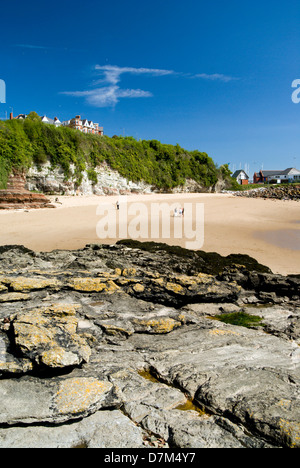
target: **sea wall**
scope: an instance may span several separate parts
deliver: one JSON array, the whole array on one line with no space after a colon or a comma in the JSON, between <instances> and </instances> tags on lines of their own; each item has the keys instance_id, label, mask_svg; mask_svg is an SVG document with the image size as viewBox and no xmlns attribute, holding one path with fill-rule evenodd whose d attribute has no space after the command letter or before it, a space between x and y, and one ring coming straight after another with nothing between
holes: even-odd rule
<instances>
[{"instance_id":1,"label":"sea wall","mask_svg":"<svg viewBox=\"0 0 300 468\"><path fill-rule=\"evenodd\" d=\"M279 186L263 186L260 188L250 190L233 192L235 196L253 198L259 198L281 200L287 200L300 201L300 185L289 185L283 184Z\"/></svg>"}]
</instances>

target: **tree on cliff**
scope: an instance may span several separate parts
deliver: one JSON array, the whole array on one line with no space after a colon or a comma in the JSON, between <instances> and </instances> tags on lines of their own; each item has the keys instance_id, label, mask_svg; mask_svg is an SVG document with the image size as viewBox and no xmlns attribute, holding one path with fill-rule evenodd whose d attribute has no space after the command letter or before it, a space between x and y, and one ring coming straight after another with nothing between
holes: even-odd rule
<instances>
[{"instance_id":1,"label":"tree on cliff","mask_svg":"<svg viewBox=\"0 0 300 468\"><path fill-rule=\"evenodd\" d=\"M37 113L33 111L32 111L28 114L27 119L34 121L41 121L41 119Z\"/></svg>"}]
</instances>

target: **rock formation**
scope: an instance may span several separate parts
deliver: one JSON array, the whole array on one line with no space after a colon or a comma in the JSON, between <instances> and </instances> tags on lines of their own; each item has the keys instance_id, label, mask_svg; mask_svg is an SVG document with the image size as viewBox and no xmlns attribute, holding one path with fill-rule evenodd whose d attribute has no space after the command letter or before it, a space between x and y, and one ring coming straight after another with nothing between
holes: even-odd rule
<instances>
[{"instance_id":1,"label":"rock formation","mask_svg":"<svg viewBox=\"0 0 300 468\"><path fill-rule=\"evenodd\" d=\"M83 171L80 183L76 180L76 175L75 166L70 165L70 176L67 180L62 168L52 168L50 163L48 162L38 167L34 165L28 170L26 177L26 189L33 190L52 195L108 195L120 195L141 194L158 193L162 191L143 181L136 182L128 180L120 175L118 171L114 170L105 162L95 168L95 172L97 176L97 182L89 179L87 171ZM214 191L219 192L225 187L224 181L220 180L217 182L216 186L207 188L191 179L187 179L184 185L169 189L169 193L198 193Z\"/></svg>"},{"instance_id":2,"label":"rock formation","mask_svg":"<svg viewBox=\"0 0 300 468\"><path fill-rule=\"evenodd\" d=\"M71 165L70 170L71 176L67 180L62 168L52 168L50 163L48 162L38 168L33 165L28 171L26 175L26 188L29 190L35 190L45 194L58 195L73 195L77 194L84 195L124 195L134 193L151 193L152 189L150 185L143 182L132 182L121 176L117 171L113 170L105 163L95 169L97 176L97 183L89 179L87 171L82 171L82 179L80 183L76 180L75 167Z\"/></svg>"},{"instance_id":3,"label":"rock formation","mask_svg":"<svg viewBox=\"0 0 300 468\"><path fill-rule=\"evenodd\" d=\"M253 198L259 198L281 200L287 200L300 201L300 185L287 185L283 184L280 186L263 186L260 188L244 191L234 192L234 195L237 196Z\"/></svg>"},{"instance_id":4,"label":"rock formation","mask_svg":"<svg viewBox=\"0 0 300 468\"><path fill-rule=\"evenodd\" d=\"M113 246L89 245L79 251L54 251L50 253L36 253L20 246L0 246L0 447L52 447L151 448L155 447L198 448L220 447L245 448L300 447L300 409L299 405L300 379L300 276L275 276L270 270L249 257L234 255L227 257L158 244L123 241ZM243 314L249 318L247 327L223 322L228 315L238 317Z\"/></svg>"},{"instance_id":5,"label":"rock formation","mask_svg":"<svg viewBox=\"0 0 300 468\"><path fill-rule=\"evenodd\" d=\"M54 207L46 197L46 196L40 193L33 193L25 189L26 180L26 176L22 173L12 173L9 178L6 190L0 190L0 209L25 209L50 208Z\"/></svg>"}]
</instances>

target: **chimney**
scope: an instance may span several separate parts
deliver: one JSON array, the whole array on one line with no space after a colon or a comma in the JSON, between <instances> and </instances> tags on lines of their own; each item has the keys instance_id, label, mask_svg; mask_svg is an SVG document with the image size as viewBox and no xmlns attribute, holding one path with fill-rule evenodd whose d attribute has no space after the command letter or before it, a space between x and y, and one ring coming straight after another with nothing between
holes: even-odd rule
<instances>
[{"instance_id":1,"label":"chimney","mask_svg":"<svg viewBox=\"0 0 300 468\"><path fill-rule=\"evenodd\" d=\"M11 111L10 116L10 120L13 120L13 113Z\"/></svg>"}]
</instances>

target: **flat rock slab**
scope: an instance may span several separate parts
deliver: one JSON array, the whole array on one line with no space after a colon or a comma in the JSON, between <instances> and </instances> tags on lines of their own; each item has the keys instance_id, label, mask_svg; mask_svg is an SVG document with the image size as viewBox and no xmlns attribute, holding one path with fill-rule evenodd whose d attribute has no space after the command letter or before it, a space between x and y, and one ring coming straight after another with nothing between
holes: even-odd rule
<instances>
[{"instance_id":1,"label":"flat rock slab","mask_svg":"<svg viewBox=\"0 0 300 468\"><path fill-rule=\"evenodd\" d=\"M138 427L127 417L118 410L107 411L103 410L71 424L55 426L55 427L32 426L19 428L0 429L0 448L102 448L144 448L142 429Z\"/></svg>"},{"instance_id":2,"label":"flat rock slab","mask_svg":"<svg viewBox=\"0 0 300 468\"><path fill-rule=\"evenodd\" d=\"M128 339L138 350L144 349L145 358L152 372L165 382L179 387L200 405L219 415L230 414L232 418L240 421L243 425L248 426L268 439L273 438L279 445L287 439L290 446L298 446L300 434L300 386L300 348L296 343L282 340L264 333L240 327L236 327L203 319L201 326L195 325L176 330L160 341L157 336L151 337L147 336L139 337L135 335Z\"/></svg>"},{"instance_id":3,"label":"flat rock slab","mask_svg":"<svg viewBox=\"0 0 300 468\"><path fill-rule=\"evenodd\" d=\"M31 424L44 422L59 423L86 416L105 406L112 404L112 384L106 381L102 381L92 378L81 377L52 381L46 385L41 379L31 378L27 378L19 380L4 380L0 381L0 424L12 425L21 424Z\"/></svg>"}]
</instances>

